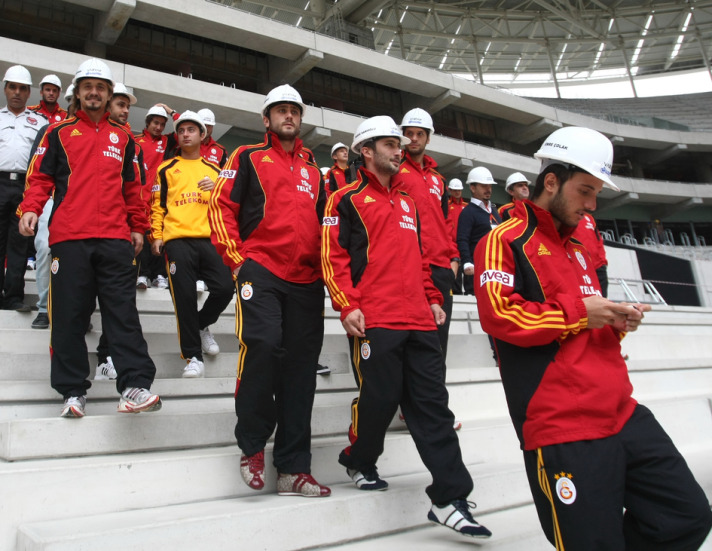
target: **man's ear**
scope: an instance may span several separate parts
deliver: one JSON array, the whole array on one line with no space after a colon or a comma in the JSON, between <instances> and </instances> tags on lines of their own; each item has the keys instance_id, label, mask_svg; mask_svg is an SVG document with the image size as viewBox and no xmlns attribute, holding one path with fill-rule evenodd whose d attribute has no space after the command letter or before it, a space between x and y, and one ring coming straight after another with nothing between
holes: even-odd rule
<instances>
[{"instance_id":1,"label":"man's ear","mask_svg":"<svg viewBox=\"0 0 712 551\"><path fill-rule=\"evenodd\" d=\"M556 193L560 185L558 177L552 172L545 174L544 185L545 190L552 194Z\"/></svg>"}]
</instances>

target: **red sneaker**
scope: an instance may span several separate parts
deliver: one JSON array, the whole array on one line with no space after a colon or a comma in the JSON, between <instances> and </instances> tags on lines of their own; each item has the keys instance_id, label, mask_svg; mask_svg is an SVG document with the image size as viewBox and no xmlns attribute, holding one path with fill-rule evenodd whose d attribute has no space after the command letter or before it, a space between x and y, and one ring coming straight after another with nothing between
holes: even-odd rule
<instances>
[{"instance_id":1,"label":"red sneaker","mask_svg":"<svg viewBox=\"0 0 712 551\"><path fill-rule=\"evenodd\" d=\"M249 456L242 454L241 457L240 470L242 478L249 487L256 490L261 490L264 486L264 450L263 450L253 455Z\"/></svg>"},{"instance_id":2,"label":"red sneaker","mask_svg":"<svg viewBox=\"0 0 712 551\"><path fill-rule=\"evenodd\" d=\"M289 496L320 497L326 497L330 496L331 492L329 488L318 483L311 475L306 473L290 474L286 474L280 473L277 482L277 489L278 495Z\"/></svg>"}]
</instances>

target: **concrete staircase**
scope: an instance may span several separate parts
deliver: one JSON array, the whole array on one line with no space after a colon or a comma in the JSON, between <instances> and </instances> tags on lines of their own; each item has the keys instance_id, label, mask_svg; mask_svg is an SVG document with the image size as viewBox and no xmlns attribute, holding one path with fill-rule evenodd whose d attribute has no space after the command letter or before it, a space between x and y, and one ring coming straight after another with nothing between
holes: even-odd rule
<instances>
[{"instance_id":1,"label":"concrete staircase","mask_svg":"<svg viewBox=\"0 0 712 551\"><path fill-rule=\"evenodd\" d=\"M332 487L332 497L315 500L275 496L275 471L268 466L265 492L255 492L246 487L239 476L239 451L234 442L233 396L237 346L234 336L234 311L230 308L212 328L223 353L206 361L206 379L183 380L171 300L167 290L137 291L142 326L159 373L153 388L165 401L161 412L137 415L117 415L118 395L112 381L98 381L88 392L87 416L81 420L59 419L60 397L49 387L48 331L29 328L34 315L0 311L0 522L0 550L210 549L285 550L318 548L369 549L441 549L447 545L471 544L459 534L427 524L428 501L423 489L430 482L404 424L394 419L378 470L391 483L388 492L367 493L357 490L335 460L346 442L350 403L356 390L348 363L346 340L336 314L328 306L322 362L332 367L332 375L319 376L313 419L313 471L318 480ZM481 331L472 297L457 297L451 330L448 378L451 408L465 425L459 434L464 457L475 480L476 517L496 534L482 546L497 551L550 549L539 529L525 477L520 454L486 336ZM712 413L712 310L666 307L647 316L647 323L623 341L638 397L653 409L687 458L708 493L712 496ZM101 324L99 313L93 316L94 331L86 336L90 351L96 348ZM34 273L27 272L27 303L34 301ZM271 463L271 446L267 446L267 465Z\"/></svg>"}]
</instances>

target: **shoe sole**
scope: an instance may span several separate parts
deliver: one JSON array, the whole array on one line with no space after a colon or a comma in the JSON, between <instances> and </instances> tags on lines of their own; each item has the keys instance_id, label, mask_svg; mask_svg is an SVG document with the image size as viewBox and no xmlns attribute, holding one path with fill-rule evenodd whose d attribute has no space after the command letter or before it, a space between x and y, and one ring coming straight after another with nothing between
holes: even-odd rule
<instances>
[{"instance_id":1,"label":"shoe sole","mask_svg":"<svg viewBox=\"0 0 712 551\"><path fill-rule=\"evenodd\" d=\"M31 325L31 328L34 329L47 329L49 328L49 324L45 325Z\"/></svg>"},{"instance_id":2,"label":"shoe sole","mask_svg":"<svg viewBox=\"0 0 712 551\"><path fill-rule=\"evenodd\" d=\"M323 495L311 495L305 494L298 492L278 492L279 497L280 496L294 496L310 498L319 498L328 497L332 494L330 493Z\"/></svg>"},{"instance_id":3,"label":"shoe sole","mask_svg":"<svg viewBox=\"0 0 712 551\"><path fill-rule=\"evenodd\" d=\"M117 377L111 377L103 375L96 375L93 380L95 381L106 380L116 380Z\"/></svg>"},{"instance_id":4,"label":"shoe sole","mask_svg":"<svg viewBox=\"0 0 712 551\"><path fill-rule=\"evenodd\" d=\"M62 411L59 417L66 418L81 418L86 414L78 408L74 407L75 406L70 406Z\"/></svg>"},{"instance_id":5,"label":"shoe sole","mask_svg":"<svg viewBox=\"0 0 712 551\"><path fill-rule=\"evenodd\" d=\"M151 412L160 410L162 407L160 397L154 395L156 400L149 400L145 403L138 406L132 406L127 402L120 402L117 411L121 413L132 413Z\"/></svg>"},{"instance_id":6,"label":"shoe sole","mask_svg":"<svg viewBox=\"0 0 712 551\"><path fill-rule=\"evenodd\" d=\"M437 517L433 518L434 516L430 511L428 515L428 520L434 524L447 528L463 536L472 538L477 539L490 539L492 534L484 534L480 535L472 534L468 534L460 531L437 520Z\"/></svg>"},{"instance_id":7,"label":"shoe sole","mask_svg":"<svg viewBox=\"0 0 712 551\"><path fill-rule=\"evenodd\" d=\"M204 378L204 374L202 373L188 372L183 371L182 378L187 378L191 379Z\"/></svg>"}]
</instances>

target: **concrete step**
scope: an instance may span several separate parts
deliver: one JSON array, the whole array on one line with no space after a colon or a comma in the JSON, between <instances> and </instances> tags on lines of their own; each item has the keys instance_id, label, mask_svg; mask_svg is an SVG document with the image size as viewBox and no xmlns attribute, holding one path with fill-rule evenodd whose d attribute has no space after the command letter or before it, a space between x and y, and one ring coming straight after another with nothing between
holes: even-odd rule
<instances>
[{"instance_id":1,"label":"concrete step","mask_svg":"<svg viewBox=\"0 0 712 551\"><path fill-rule=\"evenodd\" d=\"M428 475L420 473L389 478L390 488L384 492L362 492L349 483L332 485L332 497L323 499L286 498L263 493L248 497L79 517L71 519L25 523L18 530L17 548L22 551L96 549L111 551L133 546L178 550L189 549L224 549L227 542L239 542L240 549L302 549L362 537L365 529L374 535L426 525L430 504L423 490L430 480ZM522 468L518 465L478 466L470 466L477 487L473 496L482 512L522 505L528 502L528 488ZM448 529L440 527L444 537L452 536ZM319 519L318 529L304 529L314 526L314 519ZM502 480L508 480L506 491L502 486Z\"/></svg>"}]
</instances>

